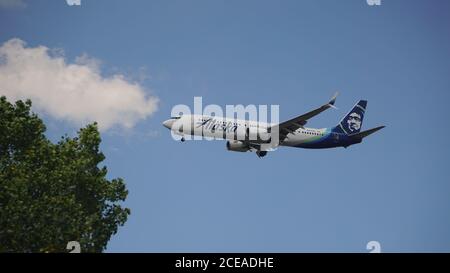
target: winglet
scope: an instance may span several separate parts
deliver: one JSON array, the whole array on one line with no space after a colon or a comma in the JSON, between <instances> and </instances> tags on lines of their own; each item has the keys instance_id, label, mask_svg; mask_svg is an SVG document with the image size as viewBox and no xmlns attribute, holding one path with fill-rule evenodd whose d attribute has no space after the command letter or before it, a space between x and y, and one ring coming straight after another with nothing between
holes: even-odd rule
<instances>
[{"instance_id":1,"label":"winglet","mask_svg":"<svg viewBox=\"0 0 450 273\"><path fill-rule=\"evenodd\" d=\"M332 108L336 109L338 108L333 105L335 104L338 94L339 96L339 92L336 92L334 96L332 98L328 104L328 106Z\"/></svg>"}]
</instances>

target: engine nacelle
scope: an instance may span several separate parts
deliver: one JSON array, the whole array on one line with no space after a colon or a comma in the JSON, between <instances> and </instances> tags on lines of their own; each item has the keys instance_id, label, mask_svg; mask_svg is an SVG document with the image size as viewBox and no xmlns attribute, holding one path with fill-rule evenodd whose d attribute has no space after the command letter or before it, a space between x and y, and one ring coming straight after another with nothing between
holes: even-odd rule
<instances>
[{"instance_id":1,"label":"engine nacelle","mask_svg":"<svg viewBox=\"0 0 450 273\"><path fill-rule=\"evenodd\" d=\"M227 141L226 146L228 151L242 152L246 152L250 150L250 148L244 143L240 141Z\"/></svg>"}]
</instances>

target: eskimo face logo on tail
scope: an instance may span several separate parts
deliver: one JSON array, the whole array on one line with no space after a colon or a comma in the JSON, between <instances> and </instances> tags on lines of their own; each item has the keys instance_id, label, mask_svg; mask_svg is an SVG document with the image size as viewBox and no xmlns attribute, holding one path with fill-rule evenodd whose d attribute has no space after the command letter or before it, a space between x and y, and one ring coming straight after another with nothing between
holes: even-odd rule
<instances>
[{"instance_id":1,"label":"eskimo face logo on tail","mask_svg":"<svg viewBox=\"0 0 450 273\"><path fill-rule=\"evenodd\" d=\"M351 132L360 130L361 126L361 115L355 112L354 112L350 114L348 119L347 121L348 127Z\"/></svg>"}]
</instances>

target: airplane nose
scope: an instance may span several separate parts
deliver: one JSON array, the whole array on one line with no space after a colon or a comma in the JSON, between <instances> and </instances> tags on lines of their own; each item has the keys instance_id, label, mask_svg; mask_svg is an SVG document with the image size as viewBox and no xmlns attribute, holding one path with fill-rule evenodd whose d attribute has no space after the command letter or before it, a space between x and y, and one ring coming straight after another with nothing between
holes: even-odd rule
<instances>
[{"instance_id":1,"label":"airplane nose","mask_svg":"<svg viewBox=\"0 0 450 273\"><path fill-rule=\"evenodd\" d=\"M171 129L172 126L174 121L173 119L169 119L163 122L163 126L169 129Z\"/></svg>"}]
</instances>

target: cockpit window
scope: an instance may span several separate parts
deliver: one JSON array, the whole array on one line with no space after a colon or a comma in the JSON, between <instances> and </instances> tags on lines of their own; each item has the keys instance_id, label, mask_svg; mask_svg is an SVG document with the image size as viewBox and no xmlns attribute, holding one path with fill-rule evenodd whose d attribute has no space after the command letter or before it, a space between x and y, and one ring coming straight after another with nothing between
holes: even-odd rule
<instances>
[{"instance_id":1,"label":"cockpit window","mask_svg":"<svg viewBox=\"0 0 450 273\"><path fill-rule=\"evenodd\" d=\"M171 117L171 119L180 119L181 117L182 116L179 116L175 117Z\"/></svg>"}]
</instances>

